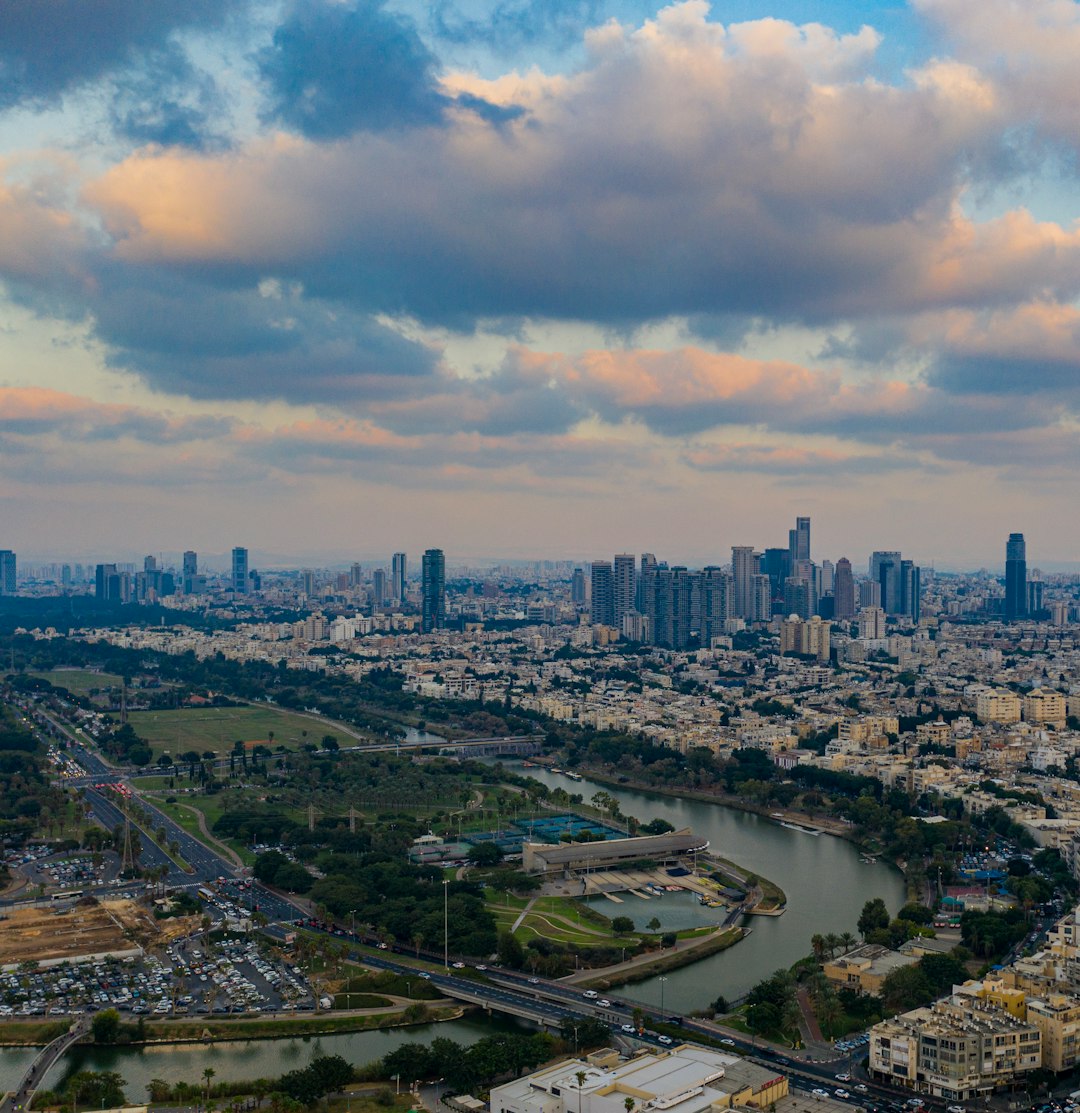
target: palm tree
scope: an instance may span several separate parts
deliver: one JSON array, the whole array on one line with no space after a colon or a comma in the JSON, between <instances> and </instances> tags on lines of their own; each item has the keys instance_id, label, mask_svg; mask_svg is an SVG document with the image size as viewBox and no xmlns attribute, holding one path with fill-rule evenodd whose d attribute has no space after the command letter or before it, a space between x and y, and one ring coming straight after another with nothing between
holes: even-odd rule
<instances>
[{"instance_id":1,"label":"palm tree","mask_svg":"<svg viewBox=\"0 0 1080 1113\"><path fill-rule=\"evenodd\" d=\"M845 932L840 935L840 946L843 952L847 952L854 948L857 942L856 936L849 932Z\"/></svg>"},{"instance_id":2,"label":"palm tree","mask_svg":"<svg viewBox=\"0 0 1080 1113\"><path fill-rule=\"evenodd\" d=\"M634 1098L629 1095L625 1097L623 1102L626 1113L633 1113L636 1103Z\"/></svg>"},{"instance_id":3,"label":"palm tree","mask_svg":"<svg viewBox=\"0 0 1080 1113\"><path fill-rule=\"evenodd\" d=\"M815 933L811 938L811 945L814 956L820 961L824 959L826 948L825 937L820 933Z\"/></svg>"},{"instance_id":4,"label":"palm tree","mask_svg":"<svg viewBox=\"0 0 1080 1113\"><path fill-rule=\"evenodd\" d=\"M574 1073L578 1087L578 1113L581 1113L581 1094L584 1082L587 1078L587 1074L584 1070L580 1070Z\"/></svg>"},{"instance_id":5,"label":"palm tree","mask_svg":"<svg viewBox=\"0 0 1080 1113\"><path fill-rule=\"evenodd\" d=\"M206 1083L206 1098L207 1104L209 1104L210 1092L210 1082L217 1072L211 1067L205 1067L202 1073Z\"/></svg>"}]
</instances>

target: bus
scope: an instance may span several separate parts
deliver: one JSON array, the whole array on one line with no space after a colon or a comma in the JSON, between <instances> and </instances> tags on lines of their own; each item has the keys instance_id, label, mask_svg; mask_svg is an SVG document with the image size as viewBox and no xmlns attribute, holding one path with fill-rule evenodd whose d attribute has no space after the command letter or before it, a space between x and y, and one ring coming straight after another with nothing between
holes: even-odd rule
<instances>
[{"instance_id":1,"label":"bus","mask_svg":"<svg viewBox=\"0 0 1080 1113\"><path fill-rule=\"evenodd\" d=\"M51 895L52 901L69 900L77 900L84 895L84 890L70 890L68 891L58 892Z\"/></svg>"}]
</instances>

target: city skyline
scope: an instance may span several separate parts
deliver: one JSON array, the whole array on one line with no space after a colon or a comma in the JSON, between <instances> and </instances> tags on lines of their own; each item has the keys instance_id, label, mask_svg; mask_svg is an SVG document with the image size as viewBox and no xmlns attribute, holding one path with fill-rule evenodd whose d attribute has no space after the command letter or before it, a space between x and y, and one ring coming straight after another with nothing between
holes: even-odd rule
<instances>
[{"instance_id":1,"label":"city skyline","mask_svg":"<svg viewBox=\"0 0 1080 1113\"><path fill-rule=\"evenodd\" d=\"M508 557L671 548L674 559L701 562L743 537L774 540L779 521L813 515L822 551L853 554L868 537L943 569L999 563L1000 536L1022 531L1051 568L1080 556L1080 523L1071 512L1080 453L1080 228L1077 202L1079 5L1071 0L914 0L903 6L846 0L663 4L646 0L452 0L433 6L414 0L224 0L217 4L59 3L6 7L0 21L0 501L15 552L56 554L76 535L85 551L219 549L228 534L257 550L294 555L427 549Z\"/></svg>"}]
</instances>

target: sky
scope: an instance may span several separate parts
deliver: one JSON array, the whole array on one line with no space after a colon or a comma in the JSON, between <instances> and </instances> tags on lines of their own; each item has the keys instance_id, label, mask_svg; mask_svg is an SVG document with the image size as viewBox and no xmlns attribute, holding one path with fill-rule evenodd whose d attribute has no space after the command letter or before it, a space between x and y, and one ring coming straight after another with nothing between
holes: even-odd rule
<instances>
[{"instance_id":1,"label":"sky","mask_svg":"<svg viewBox=\"0 0 1080 1113\"><path fill-rule=\"evenodd\" d=\"M592 558L630 550L691 562L723 559L732 544L783 545L796 514L812 516L816 559L892 548L940 568L1002 565L1008 532L1026 533L1030 565L1080 560L1080 422L1080 4L1071 0L796 0L654 3L643 0L37 0L0 7L0 545L34 557L247 547L304 561L443 547L449 558Z\"/></svg>"}]
</instances>

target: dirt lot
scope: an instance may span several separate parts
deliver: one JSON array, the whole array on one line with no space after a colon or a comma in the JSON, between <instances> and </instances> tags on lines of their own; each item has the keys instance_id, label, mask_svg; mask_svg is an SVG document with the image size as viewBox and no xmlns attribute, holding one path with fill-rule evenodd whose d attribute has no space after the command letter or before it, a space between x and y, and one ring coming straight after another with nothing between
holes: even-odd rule
<instances>
[{"instance_id":1,"label":"dirt lot","mask_svg":"<svg viewBox=\"0 0 1080 1113\"><path fill-rule=\"evenodd\" d=\"M64 913L49 908L17 909L6 919L0 921L0 965L60 958L74 959L78 956L128 950L136 946L147 946L162 942L192 929L193 920L164 920L167 930L163 931L146 910L129 900L117 900L99 904L81 904Z\"/></svg>"}]
</instances>

